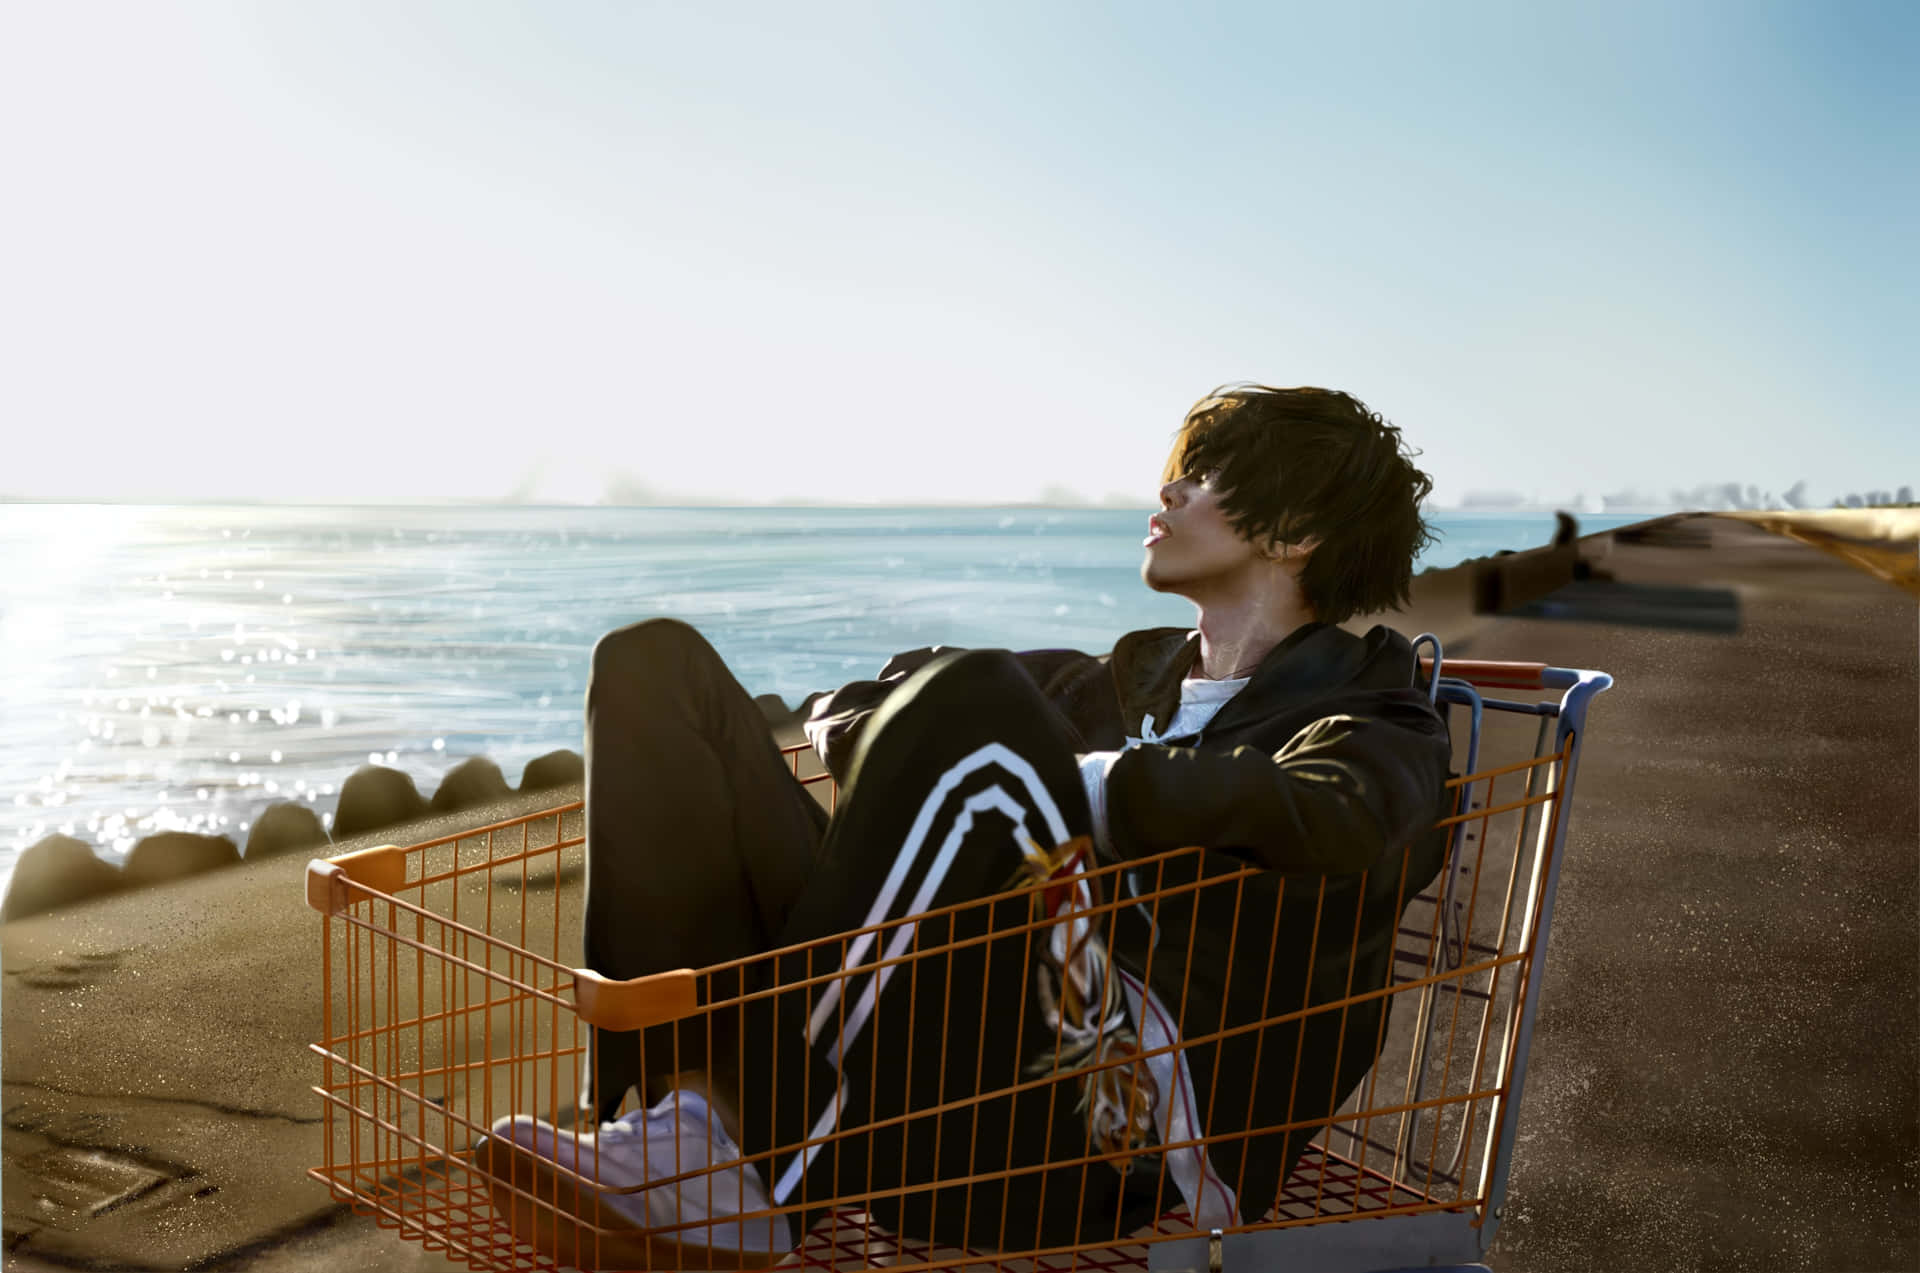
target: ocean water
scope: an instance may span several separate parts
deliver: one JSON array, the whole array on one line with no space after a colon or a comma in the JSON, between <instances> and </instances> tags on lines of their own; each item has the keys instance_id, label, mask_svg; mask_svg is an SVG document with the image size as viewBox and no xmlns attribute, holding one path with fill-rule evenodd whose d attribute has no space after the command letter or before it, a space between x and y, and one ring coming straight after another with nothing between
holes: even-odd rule
<instances>
[{"instance_id":1,"label":"ocean water","mask_svg":"<svg viewBox=\"0 0 1920 1273\"><path fill-rule=\"evenodd\" d=\"M356 766L375 761L409 772L426 796L460 758L486 754L517 784L526 760L559 747L578 749L591 645L608 628L662 614L699 626L750 692L797 702L810 693L874 674L892 652L926 645L1105 648L1131 628L1191 623L1191 605L1147 590L1137 576L1147 511L1068 509L75 506L0 504L0 776L0 890L20 850L52 831L78 836L113 861L154 830L224 833L242 847L252 820L276 800L305 801L329 823L339 785ZM1420 568L1548 542L1551 513L1437 514L1442 539ZM1582 518L1583 533L1643 519L1638 515Z\"/></svg>"}]
</instances>

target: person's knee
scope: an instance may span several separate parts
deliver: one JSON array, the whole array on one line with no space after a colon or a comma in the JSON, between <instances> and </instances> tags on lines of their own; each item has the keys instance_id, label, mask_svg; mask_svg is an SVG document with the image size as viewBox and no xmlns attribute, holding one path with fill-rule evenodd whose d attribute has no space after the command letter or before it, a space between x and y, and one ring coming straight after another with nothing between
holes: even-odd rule
<instances>
[{"instance_id":1,"label":"person's knee","mask_svg":"<svg viewBox=\"0 0 1920 1273\"><path fill-rule=\"evenodd\" d=\"M701 659L715 656L710 644L694 627L678 619L659 616L609 631L598 639L593 649L591 671L595 676L608 675L629 678L657 671L663 667L678 667L688 658Z\"/></svg>"},{"instance_id":2,"label":"person's knee","mask_svg":"<svg viewBox=\"0 0 1920 1273\"><path fill-rule=\"evenodd\" d=\"M1042 698L1039 688L1014 655L1004 649L979 649L958 652L937 658L915 673L903 689L910 689L912 701L931 707L963 705L978 707L991 702Z\"/></svg>"}]
</instances>

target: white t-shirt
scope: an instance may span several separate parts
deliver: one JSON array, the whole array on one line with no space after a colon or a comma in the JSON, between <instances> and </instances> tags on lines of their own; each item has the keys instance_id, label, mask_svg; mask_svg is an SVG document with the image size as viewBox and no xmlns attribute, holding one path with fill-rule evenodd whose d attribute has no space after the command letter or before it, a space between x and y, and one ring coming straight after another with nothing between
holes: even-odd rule
<instances>
[{"instance_id":1,"label":"white t-shirt","mask_svg":"<svg viewBox=\"0 0 1920 1273\"><path fill-rule=\"evenodd\" d=\"M1125 751L1139 745L1169 742L1196 737L1226 703L1249 683L1251 676L1228 679L1189 678L1182 681L1180 703L1172 719L1164 729L1156 729L1151 713L1144 718L1140 738L1129 737L1123 749L1085 753L1080 760L1080 770L1092 813L1096 845L1108 861L1114 856L1106 814L1105 783L1114 761Z\"/></svg>"}]
</instances>

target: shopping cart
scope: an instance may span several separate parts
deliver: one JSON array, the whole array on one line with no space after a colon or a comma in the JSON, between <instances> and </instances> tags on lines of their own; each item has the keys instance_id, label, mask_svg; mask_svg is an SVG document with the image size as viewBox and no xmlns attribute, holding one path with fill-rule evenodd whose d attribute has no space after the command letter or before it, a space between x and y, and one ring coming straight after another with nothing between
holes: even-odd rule
<instances>
[{"instance_id":1,"label":"shopping cart","mask_svg":"<svg viewBox=\"0 0 1920 1273\"><path fill-rule=\"evenodd\" d=\"M1272 1015L1251 1025L1255 1038L1297 1039L1302 1020L1384 998L1372 1069L1317 1132L1263 1215L1250 1198L1224 1223L1194 1219L1166 1167L1181 1150L1220 1144L1202 1131L1145 1147L1087 1145L1083 1174L1134 1157L1154 1171L1167 1205L1154 1222L1092 1240L1008 1249L893 1232L879 1221L931 1188L1011 1198L1037 1180L1030 1166L926 1183L904 1161L941 1157L930 1137L989 1134L980 1111L1012 1107L1007 1093L1087 1080L1088 1069L984 1078L975 1097L859 1127L816 1126L805 1147L887 1135L888 1152L868 1155L865 1184L775 1205L749 1187L715 1102L675 1094L670 1112L701 1111L706 1135L674 1133L675 1158L643 1184L618 1176L597 1149L530 1157L490 1130L512 1121L590 1132L599 1094L583 1076L596 1027L711 1047L716 1028L760 1003L798 995L814 1007L841 988L845 951L860 945L912 983L908 1012L964 1039L972 1020L1023 1006L974 1002L953 975L966 953L1000 943L1024 962L1056 937L1094 932L1130 906L1171 906L1203 889L1234 888L1253 868L1125 894L1111 867L1034 878L990 899L833 938L827 973L795 981L797 948L763 960L616 982L572 965L580 947L584 809L577 803L405 848L382 846L311 863L306 898L322 914L323 1036L321 1041L324 1162L309 1173L360 1214L477 1269L732 1267L1101 1269L1303 1269L1342 1273L1445 1267L1478 1269L1501 1221L1586 709L1609 675L1526 663L1442 661L1438 640L1422 636L1424 688L1449 716L1455 751L1444 865L1434 882L1404 903L1384 989ZM797 1219L798 1246L734 1254L740 1232ZM1142 1033L1120 1067L1220 1041ZM806 747L784 749L797 778L832 785ZM630 1218L642 1192L673 1200L665 1219L643 1225ZM1134 864L1135 880L1199 853L1189 848ZM969 908L994 922L990 933L960 922ZM772 1153L747 1158L771 1178ZM1285 1133L1274 1124L1235 1134Z\"/></svg>"}]
</instances>

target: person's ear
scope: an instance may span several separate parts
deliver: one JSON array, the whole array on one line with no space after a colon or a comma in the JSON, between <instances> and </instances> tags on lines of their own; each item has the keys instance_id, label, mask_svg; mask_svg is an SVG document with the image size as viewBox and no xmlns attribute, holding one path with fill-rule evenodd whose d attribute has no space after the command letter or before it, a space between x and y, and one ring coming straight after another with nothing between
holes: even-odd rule
<instances>
[{"instance_id":1,"label":"person's ear","mask_svg":"<svg viewBox=\"0 0 1920 1273\"><path fill-rule=\"evenodd\" d=\"M1320 545L1321 539L1317 536L1308 536L1290 543L1282 540L1276 535L1270 540L1267 555L1270 559L1289 562L1302 561Z\"/></svg>"}]
</instances>

